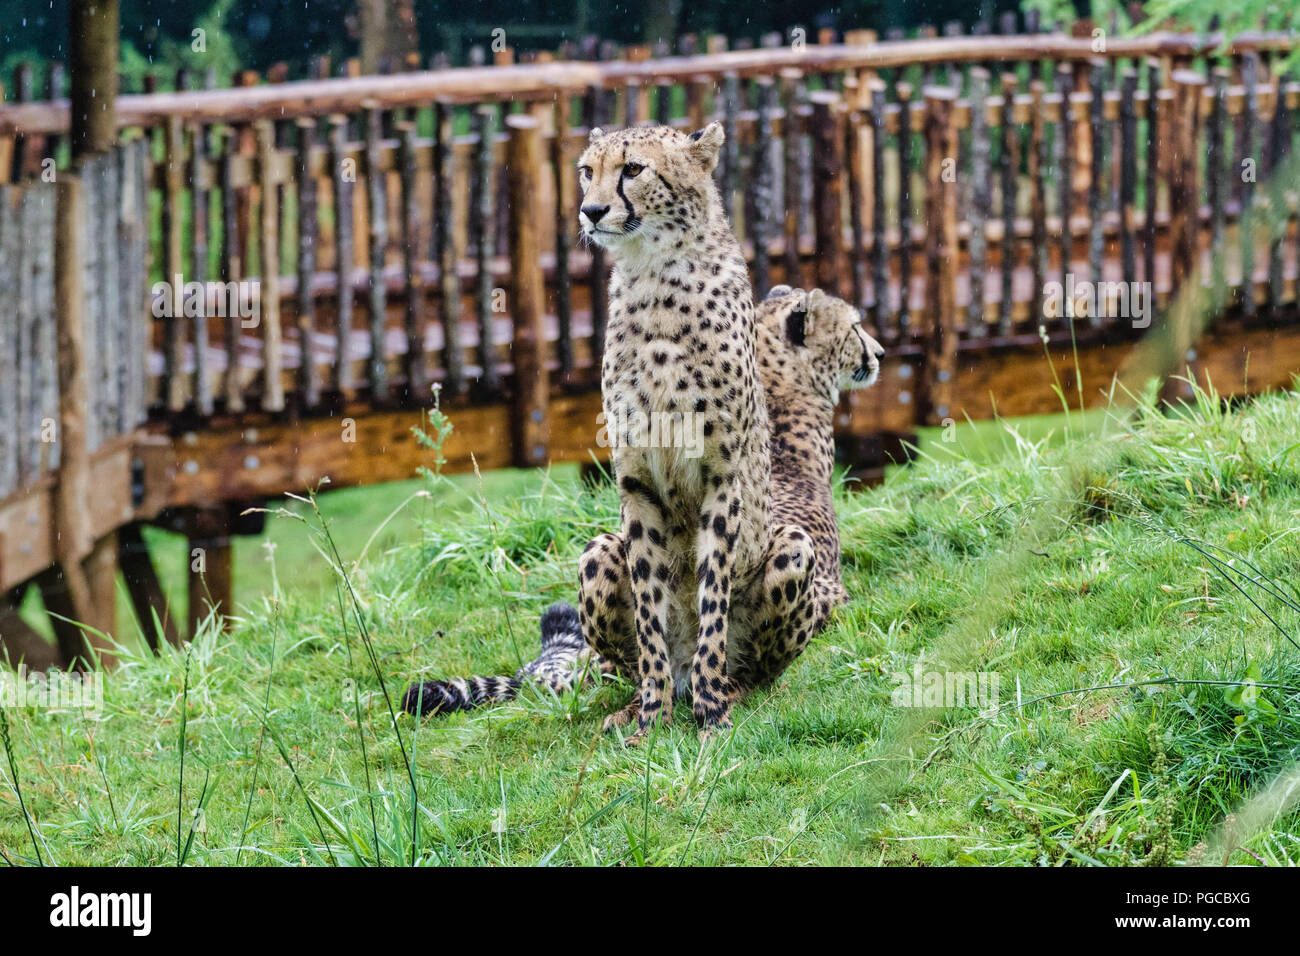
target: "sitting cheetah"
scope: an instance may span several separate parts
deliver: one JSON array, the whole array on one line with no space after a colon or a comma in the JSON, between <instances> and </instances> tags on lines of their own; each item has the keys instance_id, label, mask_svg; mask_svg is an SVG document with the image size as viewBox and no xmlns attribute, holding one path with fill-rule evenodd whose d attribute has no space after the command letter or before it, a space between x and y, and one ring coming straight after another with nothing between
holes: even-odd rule
<instances>
[{"instance_id":1,"label":"sitting cheetah","mask_svg":"<svg viewBox=\"0 0 1300 956\"><path fill-rule=\"evenodd\" d=\"M598 614L590 593L598 567L588 561L579 608L585 637L597 654L635 677L639 693L614 723L637 722L633 740L670 714L673 695L691 693L695 718L706 732L729 725L734 690L727 658L745 654L730 632L732 585L759 567L769 543L768 500L770 473L767 414L758 371L756 327L746 262L726 218L712 175L725 134L716 122L689 136L665 126L592 133L578 166L582 195L580 216L584 237L606 249L613 263L601 388L605 423L673 417L697 423L702 442L691 457L679 442L663 445L616 434L610 451L620 498L621 534L598 537L591 547L607 554L614 540L627 572L629 628L611 614Z\"/></svg>"},{"instance_id":2,"label":"sitting cheetah","mask_svg":"<svg viewBox=\"0 0 1300 956\"><path fill-rule=\"evenodd\" d=\"M759 653L735 661L734 679L743 690L774 680L825 625L833 607L843 600L838 533L830 492L834 453L833 414L840 390L867 387L876 381L882 349L862 328L856 310L842 300L777 286L757 309L759 367L768 408L772 455L771 514L785 528L806 530L811 555L791 530L785 538L797 545L783 551L778 544L763 576L751 579L736 597L733 614L747 622L758 621L754 643ZM403 703L406 710L415 714L443 713L514 698L523 680L534 680L559 694L587 675L616 669L613 663L594 656L583 639L575 610L558 603L542 615L542 654L514 676L433 681L411 686ZM602 626L630 628L630 584L618 535L598 538L583 556L580 575L596 616L613 617Z\"/></svg>"}]
</instances>

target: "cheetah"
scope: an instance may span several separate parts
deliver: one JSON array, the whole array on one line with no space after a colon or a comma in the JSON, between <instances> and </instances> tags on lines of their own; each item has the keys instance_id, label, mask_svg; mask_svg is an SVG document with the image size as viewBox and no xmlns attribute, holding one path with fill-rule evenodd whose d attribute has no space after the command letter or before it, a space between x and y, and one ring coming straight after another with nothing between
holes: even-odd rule
<instances>
[{"instance_id":1,"label":"cheetah","mask_svg":"<svg viewBox=\"0 0 1300 956\"><path fill-rule=\"evenodd\" d=\"M841 580L838 529L830 495L834 456L833 413L841 390L870 387L877 380L883 348L862 328L857 310L841 299L779 285L757 309L759 367L768 409L772 463L770 515L787 532L774 534L764 575L752 577L735 600L737 618L755 625L754 654L736 659L733 678L743 690L773 681L826 624L834 607L847 599ZM432 681L410 687L403 704L413 714L445 713L514 698L523 682L531 679L559 694L590 675L620 670L630 679L632 670L596 656L583 638L576 610L560 602L542 614L542 654L514 676ZM583 587L597 614L608 618L603 627L631 629L630 578L620 535L607 535L594 541L582 558L579 579L596 583Z\"/></svg>"},{"instance_id":2,"label":"cheetah","mask_svg":"<svg viewBox=\"0 0 1300 956\"><path fill-rule=\"evenodd\" d=\"M613 263L601 383L604 422L681 417L698 424L701 445L688 457L682 441L662 446L630 435L614 436L610 457L620 498L619 555L628 570L630 628L614 627L615 617L599 608L589 590L599 584L588 576L578 605L585 637L598 655L634 676L639 691L618 722L636 722L635 741L657 721L669 719L674 695L691 695L695 719L706 733L729 726L734 691L727 658L740 650L729 636L733 585L759 567L769 542L768 504L770 473L767 413L758 368L756 327L747 264L727 220L713 174L725 133L715 122L690 135L662 126L609 131L594 129L577 166L582 194L579 217L584 237L606 250ZM611 536L592 542L599 553Z\"/></svg>"}]
</instances>

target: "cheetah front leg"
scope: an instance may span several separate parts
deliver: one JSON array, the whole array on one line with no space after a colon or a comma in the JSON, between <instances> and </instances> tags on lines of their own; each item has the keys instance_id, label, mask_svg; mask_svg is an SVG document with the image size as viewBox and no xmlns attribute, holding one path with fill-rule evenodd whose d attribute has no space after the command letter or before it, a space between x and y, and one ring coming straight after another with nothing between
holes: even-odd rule
<instances>
[{"instance_id":1,"label":"cheetah front leg","mask_svg":"<svg viewBox=\"0 0 1300 956\"><path fill-rule=\"evenodd\" d=\"M637 646L633 613L633 594L624 536L607 532L590 541L579 561L579 614L583 636L602 661L602 665L631 681L636 681ZM639 692L630 704L606 718L602 730L608 731L625 725L635 718L640 708Z\"/></svg>"},{"instance_id":2,"label":"cheetah front leg","mask_svg":"<svg viewBox=\"0 0 1300 956\"><path fill-rule=\"evenodd\" d=\"M742 506L739 485L733 476L728 476L706 494L696 538L699 628L691 675L694 717L706 734L731 727L730 710L734 695L727 668L727 635L736 543Z\"/></svg>"},{"instance_id":3,"label":"cheetah front leg","mask_svg":"<svg viewBox=\"0 0 1300 956\"><path fill-rule=\"evenodd\" d=\"M667 642L669 561L667 549L667 509L654 491L631 477L622 481L624 541L632 593L637 643L637 678L639 689L639 709L636 714L637 729L628 742L636 744L656 722L671 720L673 681Z\"/></svg>"}]
</instances>

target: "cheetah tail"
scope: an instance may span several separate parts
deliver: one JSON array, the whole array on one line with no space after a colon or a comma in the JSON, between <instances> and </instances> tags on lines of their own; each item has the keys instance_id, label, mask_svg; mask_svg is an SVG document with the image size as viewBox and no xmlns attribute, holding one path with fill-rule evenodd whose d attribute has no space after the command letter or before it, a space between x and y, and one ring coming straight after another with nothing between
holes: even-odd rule
<instances>
[{"instance_id":1,"label":"cheetah tail","mask_svg":"<svg viewBox=\"0 0 1300 956\"><path fill-rule=\"evenodd\" d=\"M406 712L422 717L426 715L473 709L484 704L509 701L517 696L520 684L518 678L502 676L489 677L474 677L429 681L409 686L403 698L402 707Z\"/></svg>"},{"instance_id":2,"label":"cheetah tail","mask_svg":"<svg viewBox=\"0 0 1300 956\"><path fill-rule=\"evenodd\" d=\"M406 712L420 716L472 709L485 704L506 702L516 697L524 680L530 680L559 693L569 689L582 665L585 648L576 610L569 604L555 603L544 612L540 620L541 649L538 657L524 666L513 676L472 677L430 681L411 685L404 695L402 705Z\"/></svg>"}]
</instances>

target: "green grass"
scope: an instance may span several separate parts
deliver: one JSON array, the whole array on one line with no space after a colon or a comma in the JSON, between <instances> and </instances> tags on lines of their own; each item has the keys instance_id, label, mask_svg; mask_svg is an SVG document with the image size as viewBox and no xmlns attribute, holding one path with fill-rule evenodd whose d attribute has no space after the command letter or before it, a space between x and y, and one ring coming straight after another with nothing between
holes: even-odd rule
<instances>
[{"instance_id":1,"label":"green grass","mask_svg":"<svg viewBox=\"0 0 1300 956\"><path fill-rule=\"evenodd\" d=\"M366 538L409 490L386 490L384 503L327 495L345 573L333 575L310 543L331 547L308 523L275 518L270 536L281 545L240 595L247 605L232 635L206 630L188 649L129 659L107 681L100 713L7 709L9 760L0 761L0 847L15 862L49 863L141 864L444 864L1087 864L1300 862L1300 815L1257 797L1295 764L1300 717L1300 615L1293 573L1300 562L1300 394L1290 392L1227 411L1210 395L1194 408L1165 417L1146 404L1135 414L1024 437L981 429L966 442L922 441L923 458L873 490L837 493L850 604L781 679L737 708L735 733L702 746L686 707L641 750L599 733L601 718L629 694L614 682L555 698L531 691L514 704L420 723L388 713L411 678L511 671L535 650L537 613L550 601L573 597L576 558L590 535L617 523L614 491L584 486L572 471L493 476L432 485L433 499L417 499L353 567ZM920 668L997 673L1001 709L897 707L894 678Z\"/></svg>"}]
</instances>

